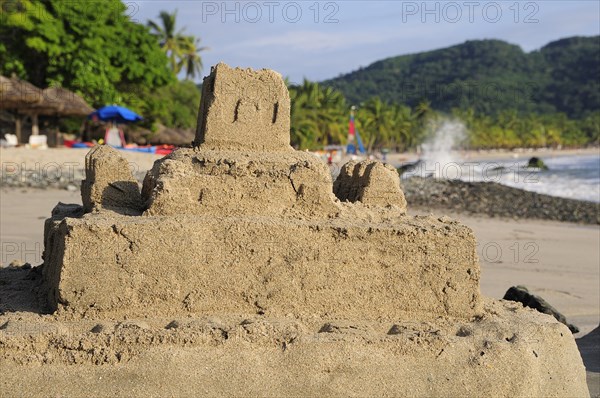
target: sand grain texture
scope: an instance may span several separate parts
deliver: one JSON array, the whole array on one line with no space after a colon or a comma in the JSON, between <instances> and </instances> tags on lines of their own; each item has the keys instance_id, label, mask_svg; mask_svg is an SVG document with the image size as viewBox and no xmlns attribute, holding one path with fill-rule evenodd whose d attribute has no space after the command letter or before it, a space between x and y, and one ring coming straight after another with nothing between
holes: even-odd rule
<instances>
[{"instance_id":1,"label":"sand grain texture","mask_svg":"<svg viewBox=\"0 0 600 398\"><path fill-rule=\"evenodd\" d=\"M7 316L0 330L0 343L5 348L0 356L1 386L12 396L82 395L155 396L225 395L276 396L301 394L311 396L455 396L531 397L587 396L585 374L574 342L567 328L550 317L509 302L486 300L480 317L469 321L448 318L424 317L420 320L372 321L352 321L311 319L229 316L217 317L105 321L100 324L93 320L66 321L42 320L37 315ZM27 372L27 385L23 386L22 374Z\"/></svg>"}]
</instances>

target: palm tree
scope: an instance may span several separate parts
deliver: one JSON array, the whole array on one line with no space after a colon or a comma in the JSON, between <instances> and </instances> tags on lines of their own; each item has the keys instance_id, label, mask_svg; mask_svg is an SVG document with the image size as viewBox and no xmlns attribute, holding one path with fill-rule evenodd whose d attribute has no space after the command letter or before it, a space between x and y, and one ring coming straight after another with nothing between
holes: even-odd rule
<instances>
[{"instance_id":1,"label":"palm tree","mask_svg":"<svg viewBox=\"0 0 600 398\"><path fill-rule=\"evenodd\" d=\"M410 107L404 105L392 104L391 115L393 128L393 132L390 136L391 141L390 144L393 149L403 151L412 147L419 141L422 130L422 127L415 122L416 117Z\"/></svg>"},{"instance_id":2,"label":"palm tree","mask_svg":"<svg viewBox=\"0 0 600 398\"><path fill-rule=\"evenodd\" d=\"M363 140L367 148L367 152L371 152L374 147L381 147L389 145L393 127L392 122L391 107L378 97L373 97L365 102L357 114L357 120L362 127L361 134Z\"/></svg>"},{"instance_id":3,"label":"palm tree","mask_svg":"<svg viewBox=\"0 0 600 398\"><path fill-rule=\"evenodd\" d=\"M171 69L177 74L185 67L186 71L186 78L194 77L199 74L202 68L202 61L199 52L208 49L205 47L199 47L200 39L190 36L184 35L185 28L178 30L176 28L177 9L172 13L165 11L161 11L159 15L160 23L149 20L148 25L153 33L158 39L161 47L168 57Z\"/></svg>"},{"instance_id":4,"label":"palm tree","mask_svg":"<svg viewBox=\"0 0 600 398\"><path fill-rule=\"evenodd\" d=\"M201 73L203 66L201 57L198 53L209 48L207 47L200 47L200 39L193 36L186 36L185 39L183 48L181 50L180 59L178 65L178 70L185 69L186 79L192 79Z\"/></svg>"},{"instance_id":5,"label":"palm tree","mask_svg":"<svg viewBox=\"0 0 600 398\"><path fill-rule=\"evenodd\" d=\"M290 87L291 109L291 132L293 145L306 149L317 149L330 143L340 143L345 139L346 133L345 127L346 119L346 111L345 100L342 94L338 91L328 87L324 88L317 83L304 79L302 85Z\"/></svg>"}]
</instances>

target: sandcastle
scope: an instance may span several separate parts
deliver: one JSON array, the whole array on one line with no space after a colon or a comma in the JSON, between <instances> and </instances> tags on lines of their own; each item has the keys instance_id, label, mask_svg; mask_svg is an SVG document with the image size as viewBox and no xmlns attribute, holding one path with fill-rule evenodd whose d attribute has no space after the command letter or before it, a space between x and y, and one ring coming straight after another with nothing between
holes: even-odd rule
<instances>
[{"instance_id":1,"label":"sandcastle","mask_svg":"<svg viewBox=\"0 0 600 398\"><path fill-rule=\"evenodd\" d=\"M145 371L145 377L163 379L162 384L146 383L148 390L158 394L281 395L440 396L586 396L585 371L569 329L550 317L522 308L518 304L481 298L475 237L470 229L449 217L409 217L396 170L375 161L349 162L333 182L328 167L311 153L296 151L289 146L290 99L281 75L269 70L234 69L219 63L204 81L197 135L192 148L183 148L157 161L146 176L141 191L117 150L102 145L91 150L86 158L86 178L82 184L83 207L59 204L46 222L41 289L57 321L91 325L46 348L51 363L81 362L94 364L93 376L103 367L115 366L140 375L139 364L168 352L170 346L188 347L166 364ZM4 357L18 361L19 354L9 349ZM186 378L178 373L191 366L195 370Z\"/></svg>"},{"instance_id":2,"label":"sandcastle","mask_svg":"<svg viewBox=\"0 0 600 398\"><path fill-rule=\"evenodd\" d=\"M312 154L290 148L289 96L282 78L274 72L233 69L219 63L204 83L195 149L180 149L156 163L146 176L141 194L124 160L109 146L94 147L86 157L86 179L82 184L82 198L87 216L69 219L59 206L46 225L46 273L53 310L62 304L64 311L110 315L148 316L182 314L261 313L277 317L287 314L371 318L399 318L403 311L470 317L479 309L479 268L475 254L475 241L470 229L446 219L406 218L406 205L395 169L370 161L345 164L334 186L329 168Z\"/></svg>"}]
</instances>

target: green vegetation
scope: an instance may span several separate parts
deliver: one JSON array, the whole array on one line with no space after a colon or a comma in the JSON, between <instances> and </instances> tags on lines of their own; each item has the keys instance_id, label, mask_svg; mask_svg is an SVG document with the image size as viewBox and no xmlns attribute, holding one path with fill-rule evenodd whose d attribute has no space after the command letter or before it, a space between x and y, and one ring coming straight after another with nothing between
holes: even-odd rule
<instances>
[{"instance_id":1,"label":"green vegetation","mask_svg":"<svg viewBox=\"0 0 600 398\"><path fill-rule=\"evenodd\" d=\"M304 149L320 149L327 145L345 143L348 132L348 120L350 108L342 94L338 90L305 80L300 86L289 86L291 101L291 125L292 145ZM434 115L426 102L420 104L414 108L396 104L388 104L375 97L365 102L357 111L355 116L356 126L360 133L365 145L368 150L387 148L395 150L405 150L410 149L422 142L426 120Z\"/></svg>"},{"instance_id":2,"label":"green vegetation","mask_svg":"<svg viewBox=\"0 0 600 398\"><path fill-rule=\"evenodd\" d=\"M378 97L373 97L361 103L355 113L356 126L368 151L385 149L399 151L416 149L436 128L444 119L457 119L465 123L468 134L462 145L465 148L499 148L510 149L520 147L553 147L562 146L573 147L600 144L600 111L590 112L584 117L577 119L570 119L563 113L538 114L533 112L522 114L514 110L507 110L491 115L476 111L472 108L454 108L449 112L434 111L429 102L423 101L412 107L405 105L383 101ZM292 101L291 115L292 133L292 145L304 149L319 149L328 144L345 144L348 127L348 118L350 111L350 104L339 91L323 85L305 80L300 86L290 86L290 94Z\"/></svg>"},{"instance_id":3,"label":"green vegetation","mask_svg":"<svg viewBox=\"0 0 600 398\"><path fill-rule=\"evenodd\" d=\"M542 114L562 112L573 118L579 118L600 108L600 36L590 37L575 37L552 42L538 51L525 53L518 46L497 40L468 41L462 44L438 50L390 58L376 62L367 67L322 83L340 90L349 101L356 104L378 95L382 100L415 106L424 100L429 101L434 109L450 113L454 108L471 109L478 113L493 115L505 110L517 110L520 114L533 112Z\"/></svg>"},{"instance_id":4,"label":"green vegetation","mask_svg":"<svg viewBox=\"0 0 600 398\"><path fill-rule=\"evenodd\" d=\"M114 103L132 104L141 99L137 89L141 87L152 88L172 83L175 79L167 67L166 58L155 39L145 27L130 21L125 14L126 8L119 0L106 0L101 8L88 2L53 0L26 0L14 1L0 0L0 6L3 10L0 32L3 39L0 45L0 73L7 75L15 74L39 87L55 85L71 89L80 94L93 105L102 105Z\"/></svg>"},{"instance_id":5,"label":"green vegetation","mask_svg":"<svg viewBox=\"0 0 600 398\"><path fill-rule=\"evenodd\" d=\"M344 97L337 91L330 88L325 88L316 83L305 80L301 86L289 86L291 102L291 127L292 145L305 149L321 149L324 145L345 142L347 133L347 107Z\"/></svg>"},{"instance_id":6,"label":"green vegetation","mask_svg":"<svg viewBox=\"0 0 600 398\"><path fill-rule=\"evenodd\" d=\"M94 107L115 104L126 106L145 116L144 127L155 127L158 123L173 127L190 128L195 126L200 94L193 83L177 81L176 74L183 69L188 77L195 77L202 68L197 37L175 34L178 46L174 52L164 46L164 39L151 33L150 28L130 20L126 13L126 6L119 0L102 0L102 7L96 2L52 0L0 0L0 74L9 76L14 75L39 87L62 86L79 94ZM166 16L171 24L163 31L171 35L176 31L175 16L162 12L161 19ZM174 55L175 65L169 61ZM160 34L160 28L156 25L156 32Z\"/></svg>"},{"instance_id":7,"label":"green vegetation","mask_svg":"<svg viewBox=\"0 0 600 398\"><path fill-rule=\"evenodd\" d=\"M145 100L146 115L150 115L146 118L155 128L154 124L159 123L169 127L186 129L195 127L197 122L197 116L200 100L200 92L195 84L189 80L185 80L159 88L149 93Z\"/></svg>"},{"instance_id":8,"label":"green vegetation","mask_svg":"<svg viewBox=\"0 0 600 398\"><path fill-rule=\"evenodd\" d=\"M148 25L151 29L154 35L158 38L161 47L168 57L171 70L178 74L184 67L187 79L194 78L199 75L203 67L201 59L198 53L208 48L199 46L200 39L193 36L188 36L183 34L185 29L176 31L176 21L177 11L170 14L164 10L159 14L160 24L149 20Z\"/></svg>"},{"instance_id":9,"label":"green vegetation","mask_svg":"<svg viewBox=\"0 0 600 398\"><path fill-rule=\"evenodd\" d=\"M467 145L472 148L503 148L508 149L518 147L555 147L559 146L574 147L600 144L600 111L590 112L584 117L579 119L570 119L563 113L538 114L534 113L521 114L513 110L502 111L495 115L478 114L472 109L462 110L457 108L453 110L452 115L465 123L469 132Z\"/></svg>"},{"instance_id":10,"label":"green vegetation","mask_svg":"<svg viewBox=\"0 0 600 398\"><path fill-rule=\"evenodd\" d=\"M323 83L305 81L297 86L290 86L292 145L302 149L319 149L326 145L346 143L350 105L356 105L356 125L368 150L390 149L399 151L415 149L442 119L455 118L465 122L469 133L464 145L471 148L501 148L559 146L580 146L600 143L600 37L583 38L577 37L553 42L535 52L525 53L517 46L495 40L473 41L440 50L391 58L377 62L366 68ZM156 131L159 125L182 129L195 128L200 94L197 86L190 80L200 75L202 67L200 39L186 34L177 25L176 13L161 12L156 20L143 25L131 21L126 14L126 6L119 0L103 0L101 8L97 2L50 0L0 0L0 74L7 76L15 75L40 87L61 86L80 94L95 108L111 103L126 106L145 116L143 126ZM187 77L183 82L176 79L179 72Z\"/></svg>"},{"instance_id":11,"label":"green vegetation","mask_svg":"<svg viewBox=\"0 0 600 398\"><path fill-rule=\"evenodd\" d=\"M410 149L421 143L436 122L443 118L456 118L464 122L468 130L468 138L464 145L471 148L498 148L599 145L600 137L600 36L567 38L550 43L538 51L524 53L520 47L496 40L471 41L444 49L386 59L359 70L322 83L325 87L338 89L346 96L346 103L360 105L356 124L370 146L375 148Z\"/></svg>"},{"instance_id":12,"label":"green vegetation","mask_svg":"<svg viewBox=\"0 0 600 398\"><path fill-rule=\"evenodd\" d=\"M412 149L423 141L426 130L426 124L428 120L433 120L436 116L432 112L427 102L422 102L413 108L403 105L385 103L377 97L373 97L362 105L356 113L356 124L365 146L369 152L376 148L380 149L385 148L400 151Z\"/></svg>"}]
</instances>

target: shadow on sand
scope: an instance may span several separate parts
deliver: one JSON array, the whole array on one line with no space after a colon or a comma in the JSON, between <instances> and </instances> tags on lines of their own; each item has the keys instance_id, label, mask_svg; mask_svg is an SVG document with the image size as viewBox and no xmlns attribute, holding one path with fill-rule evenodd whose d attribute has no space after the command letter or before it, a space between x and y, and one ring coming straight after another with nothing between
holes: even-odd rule
<instances>
[{"instance_id":1,"label":"shadow on sand","mask_svg":"<svg viewBox=\"0 0 600 398\"><path fill-rule=\"evenodd\" d=\"M583 360L587 373L587 381L591 398L600 398L600 326L581 338L577 339L576 342Z\"/></svg>"},{"instance_id":2,"label":"shadow on sand","mask_svg":"<svg viewBox=\"0 0 600 398\"><path fill-rule=\"evenodd\" d=\"M0 268L0 315L9 312L30 312L40 314L46 314L50 312L47 306L45 298L41 290L41 266L35 267L27 266L21 267L12 267Z\"/></svg>"}]
</instances>

